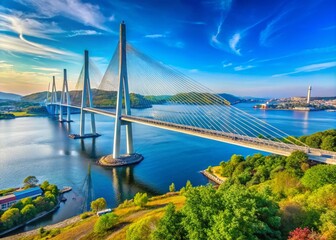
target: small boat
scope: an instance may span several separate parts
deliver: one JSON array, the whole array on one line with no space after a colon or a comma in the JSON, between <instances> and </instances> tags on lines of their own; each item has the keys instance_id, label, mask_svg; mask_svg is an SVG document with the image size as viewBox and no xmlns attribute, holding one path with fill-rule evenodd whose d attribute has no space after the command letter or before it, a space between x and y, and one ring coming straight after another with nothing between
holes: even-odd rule
<instances>
[{"instance_id":1,"label":"small boat","mask_svg":"<svg viewBox=\"0 0 336 240\"><path fill-rule=\"evenodd\" d=\"M66 202L67 200L67 198L63 197L61 198L61 202Z\"/></svg>"},{"instance_id":2,"label":"small boat","mask_svg":"<svg viewBox=\"0 0 336 240\"><path fill-rule=\"evenodd\" d=\"M72 187L68 186L65 186L65 188L64 186L62 190L60 190L60 193L63 193L68 192L72 190Z\"/></svg>"}]
</instances>

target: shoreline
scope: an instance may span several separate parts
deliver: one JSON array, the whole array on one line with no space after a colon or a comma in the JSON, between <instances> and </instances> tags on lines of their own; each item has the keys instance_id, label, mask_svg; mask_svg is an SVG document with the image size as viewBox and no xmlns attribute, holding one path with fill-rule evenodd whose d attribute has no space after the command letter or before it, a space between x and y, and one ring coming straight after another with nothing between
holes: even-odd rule
<instances>
[{"instance_id":1,"label":"shoreline","mask_svg":"<svg viewBox=\"0 0 336 240\"><path fill-rule=\"evenodd\" d=\"M215 174L211 173L206 170L203 170L199 172L204 175L206 178L219 185L220 185L226 181L222 179L221 179L217 176Z\"/></svg>"}]
</instances>

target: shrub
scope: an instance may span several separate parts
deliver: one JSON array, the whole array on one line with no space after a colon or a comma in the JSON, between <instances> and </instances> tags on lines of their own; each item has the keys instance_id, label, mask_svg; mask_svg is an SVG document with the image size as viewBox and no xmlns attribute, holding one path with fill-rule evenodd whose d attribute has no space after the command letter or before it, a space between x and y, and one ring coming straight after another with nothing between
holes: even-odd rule
<instances>
[{"instance_id":1,"label":"shrub","mask_svg":"<svg viewBox=\"0 0 336 240\"><path fill-rule=\"evenodd\" d=\"M147 193L140 193L140 192L136 194L134 198L134 204L137 206L143 207L147 204L148 200L148 198Z\"/></svg>"},{"instance_id":2,"label":"shrub","mask_svg":"<svg viewBox=\"0 0 336 240\"><path fill-rule=\"evenodd\" d=\"M81 214L80 217L82 220L87 218L91 216L92 215L87 212L85 212Z\"/></svg>"},{"instance_id":3,"label":"shrub","mask_svg":"<svg viewBox=\"0 0 336 240\"><path fill-rule=\"evenodd\" d=\"M118 217L116 214L112 213L108 213L99 217L99 218L95 224L94 227L94 232L99 233L103 233L108 230L112 228L118 221Z\"/></svg>"},{"instance_id":4,"label":"shrub","mask_svg":"<svg viewBox=\"0 0 336 240\"><path fill-rule=\"evenodd\" d=\"M147 217L146 217L130 225L130 226L127 231L126 238L126 240L135 240L150 239L151 237L152 232L153 232L158 221L159 220L155 217L151 216Z\"/></svg>"},{"instance_id":5,"label":"shrub","mask_svg":"<svg viewBox=\"0 0 336 240\"><path fill-rule=\"evenodd\" d=\"M175 192L175 185L173 182L169 187L169 191L171 192Z\"/></svg>"}]
</instances>

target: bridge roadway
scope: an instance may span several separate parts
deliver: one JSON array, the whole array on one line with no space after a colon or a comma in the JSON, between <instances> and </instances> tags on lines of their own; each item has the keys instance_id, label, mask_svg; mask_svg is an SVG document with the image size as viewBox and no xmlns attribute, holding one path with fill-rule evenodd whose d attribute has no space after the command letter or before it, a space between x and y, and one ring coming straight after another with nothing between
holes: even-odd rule
<instances>
[{"instance_id":1,"label":"bridge roadway","mask_svg":"<svg viewBox=\"0 0 336 240\"><path fill-rule=\"evenodd\" d=\"M336 165L336 153L334 152L300 146L258 138L229 133L201 128L173 123L152 119L141 117L125 115L122 115L121 120L127 122L132 122L154 127L168 130L209 139L227 143L252 149L268 152L285 156L290 155L292 151L298 150L306 152L308 155L310 160ZM91 108L83 108L84 111L115 118L115 113L103 109ZM80 109L80 107L71 105L70 107ZM69 105L62 104L62 106L66 107Z\"/></svg>"}]
</instances>

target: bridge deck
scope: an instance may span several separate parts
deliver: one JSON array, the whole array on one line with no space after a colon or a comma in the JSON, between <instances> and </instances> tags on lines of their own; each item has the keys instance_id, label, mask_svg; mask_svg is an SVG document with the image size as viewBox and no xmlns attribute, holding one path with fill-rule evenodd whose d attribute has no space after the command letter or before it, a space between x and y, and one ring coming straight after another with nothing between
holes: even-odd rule
<instances>
[{"instance_id":1,"label":"bridge deck","mask_svg":"<svg viewBox=\"0 0 336 240\"><path fill-rule=\"evenodd\" d=\"M126 115L122 115L121 120L128 122L132 122L163 129L178 132L209 139L245 147L258 150L272 153L286 156L290 155L292 151L298 150L306 152L311 160L336 165L336 153L334 152L311 148L304 147L295 145L258 138L229 133L189 126L152 119ZM115 113L106 110L93 108L83 108L84 111L116 118L115 117ZM69 106L71 107L80 109L80 107L74 106ZM62 106L66 107L69 105L62 104Z\"/></svg>"}]
</instances>

